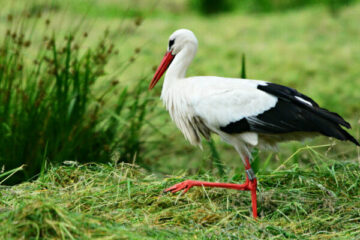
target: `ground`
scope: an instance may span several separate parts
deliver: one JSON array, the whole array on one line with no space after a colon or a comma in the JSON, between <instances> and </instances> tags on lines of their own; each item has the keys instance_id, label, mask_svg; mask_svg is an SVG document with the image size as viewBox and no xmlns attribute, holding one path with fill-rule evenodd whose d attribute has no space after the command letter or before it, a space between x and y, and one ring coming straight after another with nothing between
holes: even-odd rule
<instances>
[{"instance_id":1,"label":"ground","mask_svg":"<svg viewBox=\"0 0 360 240\"><path fill-rule=\"evenodd\" d=\"M151 174L135 165L127 164L96 164L78 165L74 162L67 162L67 165L53 168L33 182L28 182L12 187L3 187L1 192L0 213L1 226L0 235L2 239L117 239L358 239L360 235L359 169L358 163L330 160L309 148L314 160L314 168L300 168L298 164L286 165L275 171L258 173L258 196L260 217L255 221L251 216L251 204L249 192L219 189L192 188L187 194L162 194L163 189L185 179L192 178L213 181L223 181L240 182L244 180L243 174L229 173L227 178L220 179L207 174L192 176L160 176Z\"/></svg>"}]
</instances>

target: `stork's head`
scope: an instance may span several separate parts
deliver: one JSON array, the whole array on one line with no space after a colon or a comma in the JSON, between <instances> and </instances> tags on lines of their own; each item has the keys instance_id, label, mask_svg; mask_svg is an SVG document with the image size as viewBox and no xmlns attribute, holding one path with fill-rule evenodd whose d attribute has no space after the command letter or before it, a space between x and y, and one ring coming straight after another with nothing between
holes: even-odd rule
<instances>
[{"instance_id":1,"label":"stork's head","mask_svg":"<svg viewBox=\"0 0 360 240\"><path fill-rule=\"evenodd\" d=\"M156 71L154 76L149 86L150 91L153 87L154 87L165 72L170 65L174 58L186 47L193 47L196 53L196 51L198 43L197 39L192 31L191 31L187 29L179 29L174 32L169 38L168 44L167 51L164 57Z\"/></svg>"}]
</instances>

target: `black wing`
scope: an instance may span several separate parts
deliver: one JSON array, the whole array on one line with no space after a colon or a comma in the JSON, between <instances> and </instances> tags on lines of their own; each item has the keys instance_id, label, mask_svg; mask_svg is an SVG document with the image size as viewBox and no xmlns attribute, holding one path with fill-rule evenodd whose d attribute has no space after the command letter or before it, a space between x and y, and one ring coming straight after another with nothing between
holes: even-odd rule
<instances>
[{"instance_id":1,"label":"black wing","mask_svg":"<svg viewBox=\"0 0 360 240\"><path fill-rule=\"evenodd\" d=\"M223 131L229 133L239 133L249 131L261 133L276 134L295 132L318 132L327 136L334 137L340 140L349 140L358 145L359 145L358 141L342 128L340 125L350 128L350 124L343 119L340 115L319 107L319 105L309 97L300 93L294 89L280 85L271 83L267 83L266 85L259 85L257 88L262 91L266 92L278 98L277 104L272 108L256 116L247 117L235 122L229 124L220 128Z\"/></svg>"}]
</instances>

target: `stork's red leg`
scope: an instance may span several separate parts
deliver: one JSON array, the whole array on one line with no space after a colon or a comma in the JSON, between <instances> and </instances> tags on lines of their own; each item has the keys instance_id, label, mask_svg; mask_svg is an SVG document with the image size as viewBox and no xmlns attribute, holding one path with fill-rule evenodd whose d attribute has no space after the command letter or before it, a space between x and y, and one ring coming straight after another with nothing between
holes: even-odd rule
<instances>
[{"instance_id":1,"label":"stork's red leg","mask_svg":"<svg viewBox=\"0 0 360 240\"><path fill-rule=\"evenodd\" d=\"M251 181L249 181L251 186L250 187L251 194L252 206L252 210L254 219L258 218L257 217L257 192L256 194L257 186L257 179L255 178Z\"/></svg>"},{"instance_id":2,"label":"stork's red leg","mask_svg":"<svg viewBox=\"0 0 360 240\"><path fill-rule=\"evenodd\" d=\"M255 176L251 168L250 164L248 160L246 160L246 167L245 165L247 175L245 183L241 184L225 183L210 182L191 180L187 180L180 183L176 184L171 187L164 190L164 192L170 192L174 193L183 190L185 191L182 193L185 193L191 188L195 186L212 187L226 188L238 190L249 191L251 192L252 207L253 217L257 219L257 197L256 193L257 185L257 181Z\"/></svg>"}]
</instances>

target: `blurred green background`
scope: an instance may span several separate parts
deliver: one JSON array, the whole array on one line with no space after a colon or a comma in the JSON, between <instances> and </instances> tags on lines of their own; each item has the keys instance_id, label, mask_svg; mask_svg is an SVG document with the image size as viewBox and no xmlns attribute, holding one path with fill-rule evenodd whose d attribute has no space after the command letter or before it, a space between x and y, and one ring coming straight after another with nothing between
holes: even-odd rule
<instances>
[{"instance_id":1,"label":"blurred green background","mask_svg":"<svg viewBox=\"0 0 360 240\"><path fill-rule=\"evenodd\" d=\"M149 170L159 173L174 173L186 170L191 174L206 172L218 174L235 169L242 169L241 161L232 147L224 144L215 135L213 143L204 143L204 151L190 146L173 124L159 99L161 89L160 84L150 93L146 90L155 68L166 50L168 38L173 31L180 28L187 28L193 31L199 40L198 54L188 71L188 75L215 75L227 77L239 77L241 70L241 55L246 55L246 72L248 78L266 80L290 86L310 96L322 106L341 115L353 125L351 132L358 140L360 135L360 70L359 66L360 58L360 2L348 0L299 1L277 0L236 1L190 0L161 1L145 0L76 0L53 0L9 1L1 0L0 27L0 165L3 173L25 164L24 170L10 177L8 173L0 175L9 184L36 177L45 171L47 167L68 161L89 162L134 162ZM319 150L333 158L354 160L359 158L358 150L351 144L328 139L324 137L305 142L309 145L327 145ZM292 143L281 144L281 151L273 154L265 151L257 152L257 168L274 169L305 143ZM306 165L311 157L306 153L301 153L291 160ZM260 159L271 159L270 164L262 165Z\"/></svg>"}]
</instances>

